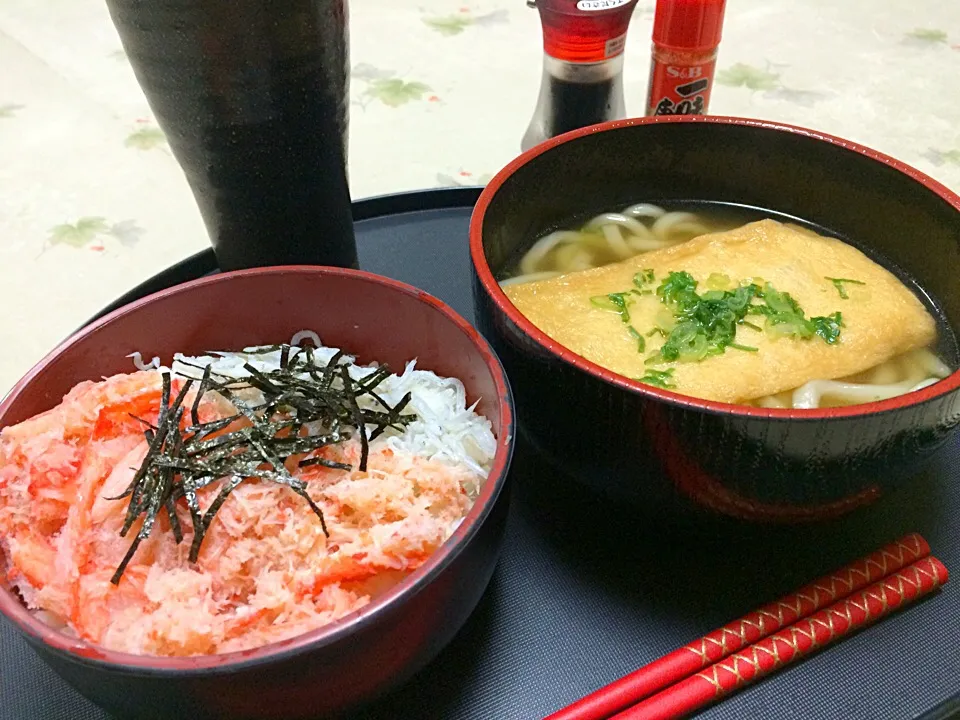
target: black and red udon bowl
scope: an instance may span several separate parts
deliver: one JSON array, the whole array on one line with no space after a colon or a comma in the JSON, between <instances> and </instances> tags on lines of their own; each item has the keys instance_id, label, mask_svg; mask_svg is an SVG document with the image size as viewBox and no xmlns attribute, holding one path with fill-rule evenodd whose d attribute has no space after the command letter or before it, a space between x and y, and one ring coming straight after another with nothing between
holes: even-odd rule
<instances>
[{"instance_id":1,"label":"black and red udon bowl","mask_svg":"<svg viewBox=\"0 0 960 720\"><path fill-rule=\"evenodd\" d=\"M478 322L503 362L514 387L522 435L567 475L597 491L665 519L729 516L761 522L807 522L844 514L904 484L943 450L960 421L960 372L926 389L884 401L842 408L800 411L758 409L700 400L639 383L606 370L554 342L520 314L499 287L497 279L537 237L580 218L641 202L709 201L745 206L803 221L857 244L886 265L912 276L943 311L945 359L957 368L957 348L949 336L960 336L960 197L926 175L877 151L818 132L763 121L718 117L666 117L612 122L568 133L526 152L497 174L482 193L471 220L470 241Z\"/></svg>"},{"instance_id":2,"label":"black and red udon bowl","mask_svg":"<svg viewBox=\"0 0 960 720\"><path fill-rule=\"evenodd\" d=\"M462 380L470 403L479 399L478 411L490 420L498 441L493 468L473 508L451 537L419 569L357 613L303 635L247 652L182 658L160 658L112 652L58 632L29 613L17 595L0 578L0 614L13 623L41 657L82 694L122 718L220 718L258 720L325 717L361 705L404 681L438 654L472 613L491 577L502 543L508 504L506 480L515 440L511 391L498 359L477 331L439 300L408 285L359 271L314 267L277 267L215 275L162 291L114 311L67 340L30 371L0 404L0 427L16 423L54 406L75 383L134 369L127 355L135 350L169 364L175 351L195 355L214 349L238 349L252 345L286 342L301 329L314 329L326 345L345 348L362 363L377 361L399 368L415 357L419 367Z\"/></svg>"}]
</instances>

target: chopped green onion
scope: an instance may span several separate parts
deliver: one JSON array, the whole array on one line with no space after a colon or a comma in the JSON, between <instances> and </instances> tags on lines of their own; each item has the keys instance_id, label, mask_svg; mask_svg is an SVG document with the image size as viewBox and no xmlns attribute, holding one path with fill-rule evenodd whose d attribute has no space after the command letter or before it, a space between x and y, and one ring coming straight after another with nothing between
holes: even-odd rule
<instances>
[{"instance_id":1,"label":"chopped green onion","mask_svg":"<svg viewBox=\"0 0 960 720\"><path fill-rule=\"evenodd\" d=\"M624 323L629 323L630 319L628 304L627 293L610 293L612 294L594 296L590 298L590 302L595 306L603 310L616 312Z\"/></svg>"},{"instance_id":2,"label":"chopped green onion","mask_svg":"<svg viewBox=\"0 0 960 720\"><path fill-rule=\"evenodd\" d=\"M673 389L676 387L673 381L673 368L662 371L654 370L648 370L643 377L637 378L638 382L666 389Z\"/></svg>"},{"instance_id":3,"label":"chopped green onion","mask_svg":"<svg viewBox=\"0 0 960 720\"><path fill-rule=\"evenodd\" d=\"M865 285L866 283L857 280L844 278L839 278L825 277L825 279L830 280L838 292L841 299L849 299L849 296L843 284L848 284Z\"/></svg>"},{"instance_id":4,"label":"chopped green onion","mask_svg":"<svg viewBox=\"0 0 960 720\"><path fill-rule=\"evenodd\" d=\"M838 311L829 316L819 316L809 319L815 328L814 332L824 340L828 344L834 344L838 341L843 324L841 312Z\"/></svg>"},{"instance_id":5,"label":"chopped green onion","mask_svg":"<svg viewBox=\"0 0 960 720\"><path fill-rule=\"evenodd\" d=\"M651 283L655 280L655 273L653 269L645 269L633 275L633 284L640 290L646 289L645 286Z\"/></svg>"},{"instance_id":6,"label":"chopped green onion","mask_svg":"<svg viewBox=\"0 0 960 720\"><path fill-rule=\"evenodd\" d=\"M713 290L726 290L730 288L732 284L731 279L726 274L718 273L711 273L706 282L707 287Z\"/></svg>"},{"instance_id":7,"label":"chopped green onion","mask_svg":"<svg viewBox=\"0 0 960 720\"><path fill-rule=\"evenodd\" d=\"M661 347L645 358L645 365L679 362L699 362L710 356L724 353L727 348L748 352L758 352L758 347L736 343L737 326L744 325L757 332L765 331L774 338L785 337L807 340L817 336L830 345L838 343L843 325L841 313L809 318L789 292L781 292L760 278L742 282L734 287L726 275L714 273L709 276L707 284L710 288L701 294L697 293L698 281L687 271L670 271L655 290L663 306L656 315L654 328L646 333L646 338L659 334L665 339ZM635 290L591 297L591 302L599 308L618 313L642 354L646 347L644 336L629 324L629 295L648 292L645 285L654 278L654 270L645 270L634 275ZM745 319L748 314L764 316L764 328ZM720 290L721 285L734 288ZM841 282L860 282L836 279Z\"/></svg>"}]
</instances>

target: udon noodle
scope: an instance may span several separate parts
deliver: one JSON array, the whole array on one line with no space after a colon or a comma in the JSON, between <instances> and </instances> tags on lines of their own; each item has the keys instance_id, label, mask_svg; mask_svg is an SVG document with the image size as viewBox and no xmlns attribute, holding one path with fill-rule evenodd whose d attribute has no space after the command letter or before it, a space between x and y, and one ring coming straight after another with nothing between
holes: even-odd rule
<instances>
[{"instance_id":1,"label":"udon noodle","mask_svg":"<svg viewBox=\"0 0 960 720\"><path fill-rule=\"evenodd\" d=\"M538 239L522 257L513 276L500 282L505 287L539 281L620 262L639 255L681 244L701 235L727 229L696 214L684 211L669 211L653 204L639 203L625 208L620 212L605 213L593 217L577 230L563 229L552 232ZM930 348L916 348L889 359L866 371L842 377L812 379L793 389L754 399L743 403L759 407L809 409L852 405L886 399L925 388L953 372Z\"/></svg>"},{"instance_id":2,"label":"udon noodle","mask_svg":"<svg viewBox=\"0 0 960 720\"><path fill-rule=\"evenodd\" d=\"M679 211L669 212L653 204L641 203L629 206L620 213L605 213L592 218L579 230L558 230L539 239L525 254L519 264L519 275L503 281L501 286L551 278L566 273L593 268L680 243L710 231L693 213Z\"/></svg>"}]
</instances>

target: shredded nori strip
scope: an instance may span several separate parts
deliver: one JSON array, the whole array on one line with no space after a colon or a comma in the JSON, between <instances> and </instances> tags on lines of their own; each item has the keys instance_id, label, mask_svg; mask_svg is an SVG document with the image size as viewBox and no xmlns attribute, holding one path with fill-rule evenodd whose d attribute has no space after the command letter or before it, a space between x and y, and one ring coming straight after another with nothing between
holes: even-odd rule
<instances>
[{"instance_id":1,"label":"shredded nori strip","mask_svg":"<svg viewBox=\"0 0 960 720\"><path fill-rule=\"evenodd\" d=\"M211 372L211 368L208 364L205 369L199 385L191 411L191 419L194 426L199 426L200 424L198 412L201 400L205 392L207 386L210 380Z\"/></svg>"},{"instance_id":2,"label":"shredded nori strip","mask_svg":"<svg viewBox=\"0 0 960 720\"><path fill-rule=\"evenodd\" d=\"M305 467L313 465L319 465L333 469L352 470L352 466L351 465L329 460L319 457L309 458L298 463L299 467Z\"/></svg>"},{"instance_id":3,"label":"shredded nori strip","mask_svg":"<svg viewBox=\"0 0 960 720\"><path fill-rule=\"evenodd\" d=\"M350 376L352 360L340 350L325 364L318 364L312 347L273 346L243 351L243 355L259 355L280 351L279 369L266 371L244 362L248 376L239 379L219 375L208 365L183 364L203 371L188 415L184 404L196 378L187 379L171 404L172 384L169 372L163 372L161 398L156 424L131 416L143 425L149 450L127 489L113 500L130 499L120 535L124 538L140 517L143 524L110 581L117 585L140 543L150 536L161 509L165 512L177 544L183 541L183 531L176 509L181 502L189 510L193 531L189 560L196 563L205 534L215 516L232 491L249 478L285 485L306 501L319 520L324 534L330 537L322 510L308 494L306 482L287 471L286 461L343 441L357 434L361 445L360 471L367 470L369 443L391 428L400 431L417 417L404 411L412 398L408 392L393 408L374 390L392 374L388 366L380 366L357 381ZM203 396L212 392L232 403L238 413L203 424L199 411ZM316 456L297 459L297 467L319 466L342 471L353 470L351 465ZM221 481L218 494L205 511L200 508L197 491ZM239 395L254 389L264 397L260 404L251 404ZM357 399L369 397L380 409L362 408ZM222 358L222 352L209 355Z\"/></svg>"}]
</instances>

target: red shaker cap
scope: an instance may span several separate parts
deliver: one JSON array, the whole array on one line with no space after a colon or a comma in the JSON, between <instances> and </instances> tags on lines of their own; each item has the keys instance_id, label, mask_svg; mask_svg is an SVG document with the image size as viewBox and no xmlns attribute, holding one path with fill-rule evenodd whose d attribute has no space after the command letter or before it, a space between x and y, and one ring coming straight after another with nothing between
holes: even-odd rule
<instances>
[{"instance_id":1,"label":"red shaker cap","mask_svg":"<svg viewBox=\"0 0 960 720\"><path fill-rule=\"evenodd\" d=\"M722 26L726 0L657 0L653 32L653 42L657 45L678 49L695 50L706 50L717 46L721 40Z\"/></svg>"},{"instance_id":2,"label":"red shaker cap","mask_svg":"<svg viewBox=\"0 0 960 720\"><path fill-rule=\"evenodd\" d=\"M596 63L619 55L624 51L626 34L637 0L537 0L536 6L539 13L543 29L544 49L547 55L564 61L578 63Z\"/></svg>"}]
</instances>

